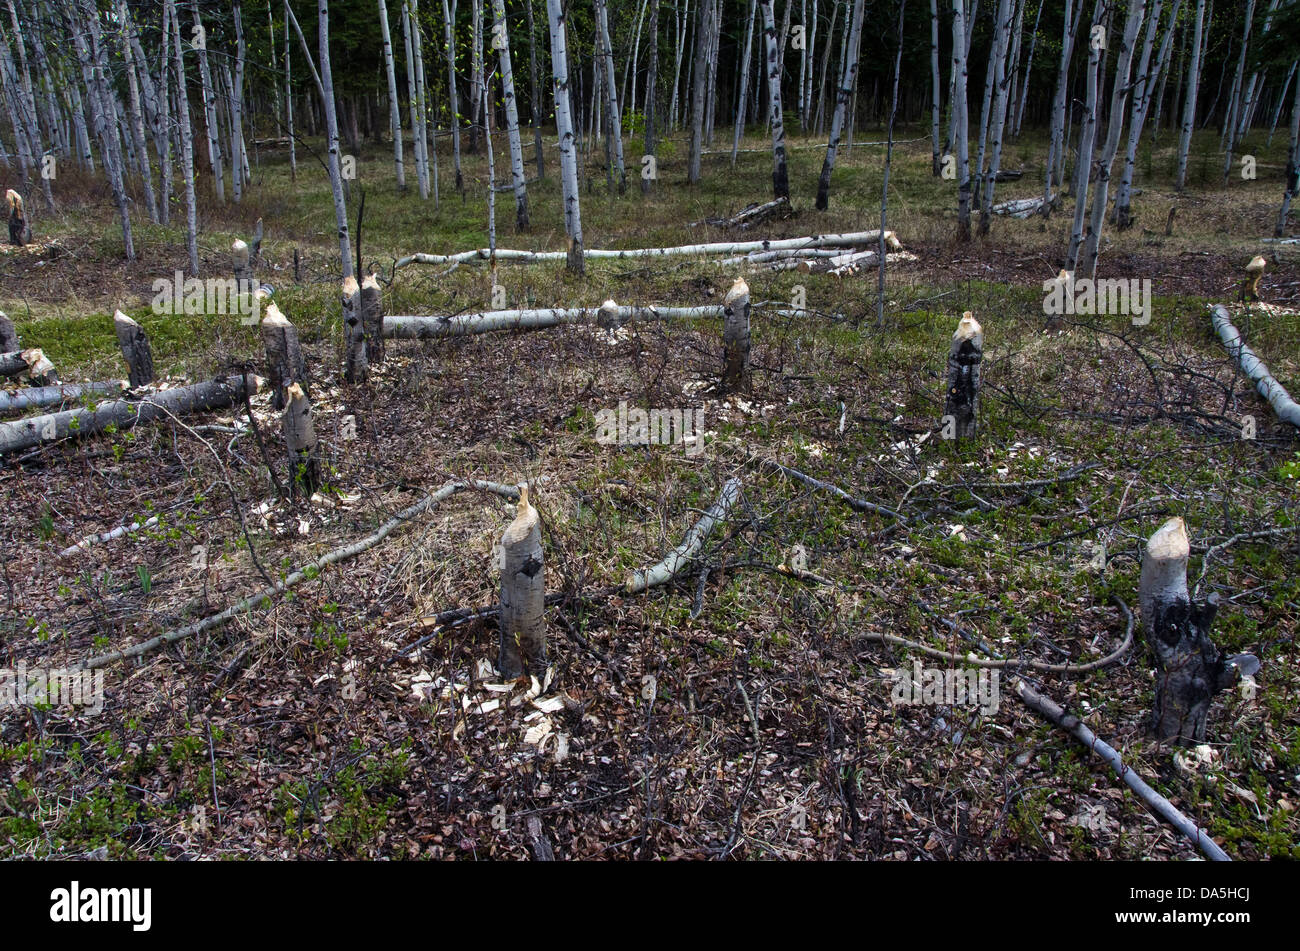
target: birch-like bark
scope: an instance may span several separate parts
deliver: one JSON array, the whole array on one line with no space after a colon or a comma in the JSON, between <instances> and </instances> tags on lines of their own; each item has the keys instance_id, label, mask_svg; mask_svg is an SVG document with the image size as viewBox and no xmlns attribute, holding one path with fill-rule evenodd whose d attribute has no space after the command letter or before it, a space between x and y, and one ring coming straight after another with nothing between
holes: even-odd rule
<instances>
[{"instance_id":1,"label":"birch-like bark","mask_svg":"<svg viewBox=\"0 0 1300 951\"><path fill-rule=\"evenodd\" d=\"M738 100L731 158L731 166L735 166L740 143L745 125L747 81L749 75L754 27L757 14L757 0L750 0L750 9L741 60Z\"/></svg>"},{"instance_id":2,"label":"birch-like bark","mask_svg":"<svg viewBox=\"0 0 1300 951\"><path fill-rule=\"evenodd\" d=\"M993 197L996 178L1000 165L1003 133L1009 100L1009 78L1007 74L1008 40L1011 29L1011 0L1000 0L995 28L1000 39L995 43L995 87L990 128L990 161L981 194L981 211L979 229L981 235L988 235L991 225Z\"/></svg>"},{"instance_id":3,"label":"birch-like bark","mask_svg":"<svg viewBox=\"0 0 1300 951\"><path fill-rule=\"evenodd\" d=\"M769 117L771 126L773 158L773 193L776 198L789 197L789 188L782 104L780 62L772 0L759 0L763 19L766 48L767 75L769 98ZM824 167L823 173L829 187L829 175ZM828 156L833 167L833 158L828 147ZM860 5L863 0L855 0Z\"/></svg>"},{"instance_id":4,"label":"birch-like bark","mask_svg":"<svg viewBox=\"0 0 1300 951\"><path fill-rule=\"evenodd\" d=\"M1206 0L1197 0L1197 8L1194 23L1192 45L1192 57L1188 72L1188 91L1184 102L1181 133L1178 149L1177 170L1175 177L1175 190L1181 193L1185 187L1187 166L1191 139L1195 126L1198 90L1202 63L1202 35L1206 4Z\"/></svg>"},{"instance_id":5,"label":"birch-like bark","mask_svg":"<svg viewBox=\"0 0 1300 951\"><path fill-rule=\"evenodd\" d=\"M456 58L454 38L454 27L447 0L442 0L444 20L445 57L447 62L451 116L453 155L456 189L463 194L463 178L461 166L461 152L459 103L456 83L455 66Z\"/></svg>"},{"instance_id":6,"label":"birch-like bark","mask_svg":"<svg viewBox=\"0 0 1300 951\"><path fill-rule=\"evenodd\" d=\"M481 0L471 0L470 76L474 78L470 86L470 104L469 151L473 154L478 154L479 149L480 119L485 105L478 79L481 75L482 63L482 51Z\"/></svg>"},{"instance_id":7,"label":"birch-like bark","mask_svg":"<svg viewBox=\"0 0 1300 951\"><path fill-rule=\"evenodd\" d=\"M958 240L967 241L971 236L970 218L971 204L971 189L969 160L967 84L968 74L966 37L967 33L964 14L964 0L953 0L954 13L952 29L953 33L953 85L952 106L955 128L952 136L956 143L957 155L958 209Z\"/></svg>"},{"instance_id":8,"label":"birch-like bark","mask_svg":"<svg viewBox=\"0 0 1300 951\"><path fill-rule=\"evenodd\" d=\"M521 140L519 130L517 102L514 85L510 48L503 0L492 0L493 12L493 46L497 49L507 121L507 131L511 160L512 182L516 207L516 227L519 232L529 231L528 201Z\"/></svg>"},{"instance_id":9,"label":"birch-like bark","mask_svg":"<svg viewBox=\"0 0 1300 951\"><path fill-rule=\"evenodd\" d=\"M1271 145L1271 140L1275 133L1282 111L1285 106L1288 93L1300 62L1293 62L1290 67L1275 106L1266 143L1266 149Z\"/></svg>"},{"instance_id":10,"label":"birch-like bark","mask_svg":"<svg viewBox=\"0 0 1300 951\"><path fill-rule=\"evenodd\" d=\"M1155 0L1149 18L1133 94L1134 98L1124 165L1114 207L1114 220L1119 231L1131 226L1132 183L1136 164L1137 149L1154 94L1155 80L1165 64L1170 53L1178 16L1183 0L1175 0L1164 36L1154 64L1151 60L1163 0Z\"/></svg>"},{"instance_id":11,"label":"birch-like bark","mask_svg":"<svg viewBox=\"0 0 1300 951\"><path fill-rule=\"evenodd\" d=\"M864 12L864 0L854 0L851 24L848 34L843 73L837 94L836 105L832 121L830 138L819 179L815 207L819 210L827 210L829 206L829 191L831 179L846 122L848 105L856 79L859 56L860 41Z\"/></svg>"},{"instance_id":12,"label":"birch-like bark","mask_svg":"<svg viewBox=\"0 0 1300 951\"><path fill-rule=\"evenodd\" d=\"M646 88L645 117L645 136L644 143L645 155L649 156L651 163L655 163L656 147L657 95L657 74L659 58L658 31L659 27L659 0L650 0L650 42ZM644 169L640 177L642 194L648 194L652 188L653 180L645 174Z\"/></svg>"},{"instance_id":13,"label":"birch-like bark","mask_svg":"<svg viewBox=\"0 0 1300 951\"><path fill-rule=\"evenodd\" d=\"M197 246L197 209L193 147L193 134L187 92L183 55L184 47L174 0L165 0L165 23L169 20L176 76L178 117L181 145L181 177L184 184L187 221L187 247L190 265L190 276L198 277L199 271L199 262Z\"/></svg>"},{"instance_id":14,"label":"birch-like bark","mask_svg":"<svg viewBox=\"0 0 1300 951\"><path fill-rule=\"evenodd\" d=\"M151 221L159 223L158 203L153 184L153 175L145 135L140 93L133 53L130 42L123 36L123 54L126 66L131 133L135 146L137 165L145 195L146 209Z\"/></svg>"},{"instance_id":15,"label":"birch-like bark","mask_svg":"<svg viewBox=\"0 0 1300 951\"><path fill-rule=\"evenodd\" d=\"M408 93L408 105L413 136L413 151L417 182L417 187L422 199L427 198L426 169L424 150L427 146L427 137L422 134L421 115L418 92L419 86L414 52L413 35L417 29L407 3L402 3L401 18L403 31Z\"/></svg>"},{"instance_id":16,"label":"birch-like bark","mask_svg":"<svg viewBox=\"0 0 1300 951\"><path fill-rule=\"evenodd\" d=\"M291 8L285 7L301 45L320 98L327 129L328 163L340 251L341 267L344 280L352 279L355 284L355 272L353 264L339 150L339 129L334 97L332 73L329 56L329 21L328 0L318 0L318 55L322 63L318 70L310 55L310 49Z\"/></svg>"},{"instance_id":17,"label":"birch-like bark","mask_svg":"<svg viewBox=\"0 0 1300 951\"><path fill-rule=\"evenodd\" d=\"M230 104L232 135L231 143L232 153L232 192L235 203L242 202L244 181L249 181L243 131L243 94L246 57L246 43L243 30L241 4L236 0L233 11L236 40L236 56Z\"/></svg>"},{"instance_id":18,"label":"birch-like bark","mask_svg":"<svg viewBox=\"0 0 1300 951\"><path fill-rule=\"evenodd\" d=\"M608 110L609 134L612 140L616 175L618 180L618 190L621 195L626 192L626 179L621 124L620 107L615 76L613 51L609 28L606 0L596 0L596 12L601 49L599 54L603 56Z\"/></svg>"},{"instance_id":19,"label":"birch-like bark","mask_svg":"<svg viewBox=\"0 0 1300 951\"><path fill-rule=\"evenodd\" d=\"M1300 191L1300 81L1297 80L1290 124L1290 139L1285 177L1286 181L1282 203L1274 233L1274 237L1281 238L1285 236L1292 201Z\"/></svg>"},{"instance_id":20,"label":"birch-like bark","mask_svg":"<svg viewBox=\"0 0 1300 951\"><path fill-rule=\"evenodd\" d=\"M1239 143L1245 136L1253 121L1254 112L1258 102L1258 93L1263 85L1263 76L1257 68L1252 73L1246 86L1244 98L1236 128L1234 142ZM1271 0L1262 27L1261 36L1266 37L1271 30L1274 15L1280 0Z\"/></svg>"},{"instance_id":21,"label":"birch-like bark","mask_svg":"<svg viewBox=\"0 0 1300 951\"><path fill-rule=\"evenodd\" d=\"M1087 67L1085 112L1080 133L1075 180L1077 184L1075 197L1075 211L1070 241L1067 251L1064 270L1071 275L1075 272L1084 237L1084 224L1087 208L1087 200L1097 118L1099 73L1102 49L1092 40L1090 30L1090 53ZM1102 0L1095 0L1092 27L1099 25L1102 12Z\"/></svg>"},{"instance_id":22,"label":"birch-like bark","mask_svg":"<svg viewBox=\"0 0 1300 951\"><path fill-rule=\"evenodd\" d=\"M562 0L547 0L547 6L552 56L557 133L559 137L562 194L564 203L566 231L569 241L567 264L569 270L578 274L585 273L574 133L571 111L567 49L565 31L567 16L563 9Z\"/></svg>"},{"instance_id":23,"label":"birch-like bark","mask_svg":"<svg viewBox=\"0 0 1300 951\"><path fill-rule=\"evenodd\" d=\"M940 110L940 86L941 80L939 60L939 25L938 0L930 0L931 22L931 85L932 89L931 104L932 172L933 176L938 177L941 173Z\"/></svg>"},{"instance_id":24,"label":"birch-like bark","mask_svg":"<svg viewBox=\"0 0 1300 951\"><path fill-rule=\"evenodd\" d=\"M209 164L213 177L213 187L219 202L225 202L223 158L220 147L216 100L208 58L206 29L202 25L197 2L192 6L193 27L190 39L190 46L197 51L206 130Z\"/></svg>"},{"instance_id":25,"label":"birch-like bark","mask_svg":"<svg viewBox=\"0 0 1300 951\"><path fill-rule=\"evenodd\" d=\"M389 100L390 131L393 137L395 172L398 191L403 193L406 189L403 147L403 134L390 29L385 0L378 0L378 9Z\"/></svg>"},{"instance_id":26,"label":"birch-like bark","mask_svg":"<svg viewBox=\"0 0 1300 951\"><path fill-rule=\"evenodd\" d=\"M1245 14L1241 46L1229 98L1223 133L1223 145L1225 153L1225 160L1223 170L1223 178L1226 183L1230 174L1235 143L1235 135L1243 77L1253 24L1255 0L1246 0Z\"/></svg>"},{"instance_id":27,"label":"birch-like bark","mask_svg":"<svg viewBox=\"0 0 1300 951\"><path fill-rule=\"evenodd\" d=\"M539 83L536 50L536 32L534 23L533 0L524 0L529 37L530 83L530 112L534 138L535 160L537 168L537 176L539 180L545 178L541 125L542 107L541 88ZM652 101L648 106L647 117L647 136L651 135L651 124L650 109L654 106ZM657 19L657 0L655 6L655 14ZM653 154L652 150L647 147L647 152ZM657 52L657 45L652 48Z\"/></svg>"},{"instance_id":28,"label":"birch-like bark","mask_svg":"<svg viewBox=\"0 0 1300 951\"><path fill-rule=\"evenodd\" d=\"M1049 150L1046 166L1043 205L1044 214L1050 214L1053 188L1064 181L1066 106L1069 84L1069 67L1085 0L1064 0L1064 10L1061 59L1058 68L1049 139Z\"/></svg>"},{"instance_id":29,"label":"birch-like bark","mask_svg":"<svg viewBox=\"0 0 1300 951\"><path fill-rule=\"evenodd\" d=\"M18 56L18 64L21 71L18 98L23 109L27 114L27 122L30 140L35 160L39 162L46 152L37 112L36 102L27 55L24 36L13 0L8 0L8 4ZM53 211L55 207L49 176L41 175L42 189L49 211Z\"/></svg>"},{"instance_id":30,"label":"birch-like bark","mask_svg":"<svg viewBox=\"0 0 1300 951\"><path fill-rule=\"evenodd\" d=\"M1097 162L1095 187L1092 202L1090 227L1085 239L1084 274L1095 279L1101 236L1105 221L1112 166L1117 153L1126 111L1127 99L1131 90L1130 77L1134 50L1145 13L1146 0L1131 0L1125 23L1120 52L1117 59L1108 119L1107 136Z\"/></svg>"},{"instance_id":31,"label":"birch-like bark","mask_svg":"<svg viewBox=\"0 0 1300 951\"><path fill-rule=\"evenodd\" d=\"M97 9L88 4L82 13L92 42L87 46L84 32L74 32L74 43L82 63L90 99L92 116L101 147L101 156L117 206L123 234L125 255L128 260L135 260L135 254L129 209L129 197L126 190L124 158L117 133L116 108L107 80L107 57L100 28Z\"/></svg>"},{"instance_id":32,"label":"birch-like bark","mask_svg":"<svg viewBox=\"0 0 1300 951\"><path fill-rule=\"evenodd\" d=\"M416 110L414 131L418 147L418 179L420 198L428 199L430 187L429 102L427 94L424 61L422 51L422 32L419 16L418 0L410 0L409 17L415 77L414 93ZM436 154L436 139L433 150Z\"/></svg>"},{"instance_id":33,"label":"birch-like bark","mask_svg":"<svg viewBox=\"0 0 1300 951\"><path fill-rule=\"evenodd\" d=\"M288 0L285 0L284 47L285 123L289 146L289 157L291 181L296 181L296 141L294 131L292 83L291 80L291 57L290 20L288 13Z\"/></svg>"},{"instance_id":34,"label":"birch-like bark","mask_svg":"<svg viewBox=\"0 0 1300 951\"><path fill-rule=\"evenodd\" d=\"M1045 4L1044 0L1040 0L1035 22L1025 69L1020 86L1020 97L1016 109L1011 136L1018 138L1026 109L1030 80L1032 76L1032 69L1042 11ZM1068 0L1065 15L1067 23L1069 18Z\"/></svg>"}]
</instances>

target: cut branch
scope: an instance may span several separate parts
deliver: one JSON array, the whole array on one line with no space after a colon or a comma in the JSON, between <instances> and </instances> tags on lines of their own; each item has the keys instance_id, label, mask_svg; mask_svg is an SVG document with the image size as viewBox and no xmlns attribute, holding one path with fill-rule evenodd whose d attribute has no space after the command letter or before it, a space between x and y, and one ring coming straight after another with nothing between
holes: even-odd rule
<instances>
[{"instance_id":1,"label":"cut branch","mask_svg":"<svg viewBox=\"0 0 1300 951\"><path fill-rule=\"evenodd\" d=\"M1255 385L1256 390L1271 406L1280 419L1300 428L1300 405L1293 400L1282 385L1270 374L1268 368L1244 342L1241 332L1233 325L1228 311L1221 305L1215 305L1211 312L1212 323L1221 340L1242 371Z\"/></svg>"},{"instance_id":2,"label":"cut branch","mask_svg":"<svg viewBox=\"0 0 1300 951\"><path fill-rule=\"evenodd\" d=\"M623 594L634 594L668 583L695 557L719 521L725 520L740 495L742 480L733 477L726 482L718 499L689 530L682 543L657 564L647 569L635 571L628 576L622 590Z\"/></svg>"}]
</instances>

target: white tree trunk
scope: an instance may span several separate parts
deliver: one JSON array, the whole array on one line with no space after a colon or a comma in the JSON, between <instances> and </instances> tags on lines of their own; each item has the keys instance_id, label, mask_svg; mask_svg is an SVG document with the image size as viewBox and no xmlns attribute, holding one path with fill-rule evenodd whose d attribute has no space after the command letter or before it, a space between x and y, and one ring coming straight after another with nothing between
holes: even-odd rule
<instances>
[{"instance_id":1,"label":"white tree trunk","mask_svg":"<svg viewBox=\"0 0 1300 951\"><path fill-rule=\"evenodd\" d=\"M213 177L214 192L221 203L225 201L223 158L220 148L216 101L208 58L206 31L201 22L198 5L192 7L193 27L190 38L190 45L198 52L199 71L204 109L209 164Z\"/></svg>"},{"instance_id":2,"label":"white tree trunk","mask_svg":"<svg viewBox=\"0 0 1300 951\"><path fill-rule=\"evenodd\" d=\"M560 0L547 0L548 17L552 55L556 120L560 154L562 195L564 204L566 233L570 243L567 260L569 270L580 274L584 272L584 262L574 130L570 107L569 79L565 30L567 18Z\"/></svg>"},{"instance_id":3,"label":"white tree trunk","mask_svg":"<svg viewBox=\"0 0 1300 951\"><path fill-rule=\"evenodd\" d=\"M789 187L782 105L780 60L773 8L773 0L758 0L763 17L769 98L769 117L771 124L773 160L773 193L776 198L789 197ZM856 0L860 7L862 0Z\"/></svg>"},{"instance_id":4,"label":"white tree trunk","mask_svg":"<svg viewBox=\"0 0 1300 951\"><path fill-rule=\"evenodd\" d=\"M385 0L378 0L378 10L389 99L390 131L393 137L395 172L398 191L403 193L406 189L403 147L403 135L390 28Z\"/></svg>"},{"instance_id":5,"label":"white tree trunk","mask_svg":"<svg viewBox=\"0 0 1300 951\"><path fill-rule=\"evenodd\" d=\"M615 173L617 177L619 194L626 192L626 178L622 135L620 102L618 98L612 45L609 28L606 0L596 0L596 12L598 23L598 34L600 41L600 54L603 58L608 108L608 119L614 150Z\"/></svg>"},{"instance_id":6,"label":"white tree trunk","mask_svg":"<svg viewBox=\"0 0 1300 951\"><path fill-rule=\"evenodd\" d=\"M444 18L445 56L447 62L451 116L451 124L456 191L463 193L463 181L460 151L461 147L460 136L461 118L459 112L459 102L456 84L455 67L456 58L454 36L454 27L447 0L442 0Z\"/></svg>"},{"instance_id":7,"label":"white tree trunk","mask_svg":"<svg viewBox=\"0 0 1300 951\"><path fill-rule=\"evenodd\" d=\"M829 206L829 191L831 179L847 118L848 105L855 85L858 66L860 42L864 11L864 0L854 0L851 25L848 33L843 75L837 92L836 105L832 120L830 138L819 179L815 207L819 210L827 210Z\"/></svg>"},{"instance_id":8,"label":"white tree trunk","mask_svg":"<svg viewBox=\"0 0 1300 951\"><path fill-rule=\"evenodd\" d=\"M519 129L518 109L513 76L512 62L503 0L492 0L493 14L493 46L497 49L507 121L507 132L511 161L512 184L516 208L516 229L520 232L527 232L530 228L527 191L521 139Z\"/></svg>"},{"instance_id":9,"label":"white tree trunk","mask_svg":"<svg viewBox=\"0 0 1300 951\"><path fill-rule=\"evenodd\" d=\"M179 20L176 12L174 0L165 0L166 19L170 21L176 77L178 113L182 151L181 175L185 191L187 222L187 244L191 276L199 275L199 262L197 246L197 216L192 126L186 87L183 54L184 44L181 39Z\"/></svg>"}]
</instances>

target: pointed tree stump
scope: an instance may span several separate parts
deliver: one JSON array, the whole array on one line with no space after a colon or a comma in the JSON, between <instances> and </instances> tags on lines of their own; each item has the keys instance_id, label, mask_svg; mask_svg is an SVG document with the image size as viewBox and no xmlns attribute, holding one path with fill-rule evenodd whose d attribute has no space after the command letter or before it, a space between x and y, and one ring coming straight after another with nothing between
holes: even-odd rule
<instances>
[{"instance_id":1,"label":"pointed tree stump","mask_svg":"<svg viewBox=\"0 0 1300 951\"><path fill-rule=\"evenodd\" d=\"M256 222L250 247L250 265L255 271L260 262L260 251L264 233L263 224L263 220L260 216Z\"/></svg>"},{"instance_id":2,"label":"pointed tree stump","mask_svg":"<svg viewBox=\"0 0 1300 951\"><path fill-rule=\"evenodd\" d=\"M751 308L749 287L742 278L738 278L724 299L724 327L723 332L724 350L723 391L729 393L748 392L751 382L750 359L750 322Z\"/></svg>"},{"instance_id":3,"label":"pointed tree stump","mask_svg":"<svg viewBox=\"0 0 1300 951\"><path fill-rule=\"evenodd\" d=\"M500 647L498 669L504 678L513 679L528 673L542 680L547 666L544 610L545 592L543 556L538 515L528 500L528 486L520 485L520 498L515 519L507 528L502 538L502 563L500 613Z\"/></svg>"},{"instance_id":4,"label":"pointed tree stump","mask_svg":"<svg viewBox=\"0 0 1300 951\"><path fill-rule=\"evenodd\" d=\"M980 385L980 369L983 352L982 328L970 312L965 312L953 337L948 360L947 387L944 409L946 427L952 417L953 437L959 440L972 438L976 436Z\"/></svg>"},{"instance_id":5,"label":"pointed tree stump","mask_svg":"<svg viewBox=\"0 0 1300 951\"><path fill-rule=\"evenodd\" d=\"M366 276L361 285L360 292L360 302L363 333L365 338L367 356L369 361L376 364L382 363L384 359L384 348L383 335L384 315L382 303L382 291L376 275L372 273Z\"/></svg>"},{"instance_id":6,"label":"pointed tree stump","mask_svg":"<svg viewBox=\"0 0 1300 951\"><path fill-rule=\"evenodd\" d=\"M1190 545L1183 518L1171 518L1149 538L1144 552L1139 593L1143 626L1154 653L1156 670L1155 699L1151 725L1159 740L1193 743L1205 742L1207 717L1213 695L1235 684L1239 676L1253 674L1260 664L1253 655L1243 654L1227 657L1211 640L1209 634L1220 600L1216 593L1203 603L1192 601L1187 590L1186 573Z\"/></svg>"},{"instance_id":7,"label":"pointed tree stump","mask_svg":"<svg viewBox=\"0 0 1300 951\"><path fill-rule=\"evenodd\" d=\"M143 329L132 319L119 310L114 313L114 324L117 338L125 361L129 369L129 384L133 388L145 385L154 381L155 377L151 348Z\"/></svg>"},{"instance_id":8,"label":"pointed tree stump","mask_svg":"<svg viewBox=\"0 0 1300 951\"><path fill-rule=\"evenodd\" d=\"M290 383L286 389L287 403L282 417L284 437L289 457L289 478L294 494L300 493L309 498L321 485L318 442L311 419L311 405L299 383Z\"/></svg>"},{"instance_id":9,"label":"pointed tree stump","mask_svg":"<svg viewBox=\"0 0 1300 951\"><path fill-rule=\"evenodd\" d=\"M35 386L55 385L59 381L54 366L39 348L30 348L22 351L0 353L0 377L26 377Z\"/></svg>"},{"instance_id":10,"label":"pointed tree stump","mask_svg":"<svg viewBox=\"0 0 1300 951\"><path fill-rule=\"evenodd\" d=\"M271 303L266 306L266 315L261 324L261 336L266 357L267 377L272 389L272 405L275 410L283 409L286 404L285 388L297 382L307 394L307 377L304 357L296 329L275 304Z\"/></svg>"},{"instance_id":11,"label":"pointed tree stump","mask_svg":"<svg viewBox=\"0 0 1300 951\"><path fill-rule=\"evenodd\" d=\"M369 377L368 357L362 315L360 286L354 277L348 276L343 280L341 294L344 330L345 351L344 372L345 380L350 383L364 383Z\"/></svg>"},{"instance_id":12,"label":"pointed tree stump","mask_svg":"<svg viewBox=\"0 0 1300 951\"><path fill-rule=\"evenodd\" d=\"M233 273L238 283L239 294L251 293L251 284L253 272L249 247L246 242L241 239L237 239L231 244L232 267Z\"/></svg>"}]
</instances>

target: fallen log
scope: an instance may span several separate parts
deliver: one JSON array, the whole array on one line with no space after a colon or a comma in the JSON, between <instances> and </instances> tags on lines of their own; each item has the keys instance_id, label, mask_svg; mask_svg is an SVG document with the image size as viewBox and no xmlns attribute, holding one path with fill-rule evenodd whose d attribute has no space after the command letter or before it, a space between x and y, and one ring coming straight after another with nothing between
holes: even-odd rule
<instances>
[{"instance_id":1,"label":"fallen log","mask_svg":"<svg viewBox=\"0 0 1300 951\"><path fill-rule=\"evenodd\" d=\"M1232 324L1230 313L1221 305L1215 305L1211 311L1212 323L1219 337L1244 374L1254 383L1257 391L1272 407L1279 419L1300 428L1300 405L1293 400L1285 389L1269 372L1268 368L1244 342L1240 331Z\"/></svg>"},{"instance_id":2,"label":"fallen log","mask_svg":"<svg viewBox=\"0 0 1300 951\"><path fill-rule=\"evenodd\" d=\"M691 223L692 228L703 224L723 228L733 228L745 230L776 217L788 217L792 212L788 197L783 196L761 204L751 204L741 211L727 218L707 218L701 221Z\"/></svg>"},{"instance_id":3,"label":"fallen log","mask_svg":"<svg viewBox=\"0 0 1300 951\"><path fill-rule=\"evenodd\" d=\"M1071 734L1086 748L1098 754L1113 770L1152 810L1190 840L1209 858L1216 861L1230 861L1230 857L1214 842L1212 838L1145 782L1132 768L1125 765L1117 750L1098 738L1077 716L1068 713L1053 701L1037 692L1018 677L1016 683L1016 695L1031 709Z\"/></svg>"},{"instance_id":4,"label":"fallen log","mask_svg":"<svg viewBox=\"0 0 1300 951\"><path fill-rule=\"evenodd\" d=\"M334 549L287 576L283 580L262 589L219 612L187 626L171 630L125 649L94 656L77 665L77 669L95 669L149 653L163 646L221 627L239 614L264 605L269 608L272 599L304 581L318 577L322 571L334 564L354 557L378 545L395 531L457 492L471 488L492 492L514 502L519 495L514 487L491 482L474 480L449 483L393 516L372 534L350 544Z\"/></svg>"},{"instance_id":5,"label":"fallen log","mask_svg":"<svg viewBox=\"0 0 1300 951\"><path fill-rule=\"evenodd\" d=\"M21 351L0 353L0 377L25 376L37 385L52 385L58 383L57 374L53 365L39 348L31 348Z\"/></svg>"},{"instance_id":6,"label":"fallen log","mask_svg":"<svg viewBox=\"0 0 1300 951\"><path fill-rule=\"evenodd\" d=\"M144 521L136 521L129 525L123 525L106 532L88 535L75 544L63 549L60 553L60 557L68 557L80 551L87 549L96 544L108 542L131 533L156 526L159 521L159 516L153 516Z\"/></svg>"},{"instance_id":7,"label":"fallen log","mask_svg":"<svg viewBox=\"0 0 1300 951\"><path fill-rule=\"evenodd\" d=\"M139 400L120 399L104 402L95 407L63 411L0 424L0 455L28 449L57 440L74 437L78 438L99 433L111 425L126 429L170 415L180 415L229 406L249 394L256 393L262 384L261 378L248 374L214 379L203 383L152 393Z\"/></svg>"},{"instance_id":8,"label":"fallen log","mask_svg":"<svg viewBox=\"0 0 1300 951\"><path fill-rule=\"evenodd\" d=\"M721 318L725 316L725 307L713 305L694 307L611 307L607 303L597 308L588 308L504 310L447 316L385 316L382 330L385 337L391 339L435 339L501 331L541 329L563 325L580 325L595 324L613 329L631 321L645 322L673 319Z\"/></svg>"},{"instance_id":9,"label":"fallen log","mask_svg":"<svg viewBox=\"0 0 1300 951\"><path fill-rule=\"evenodd\" d=\"M1052 205L1057 197L1053 195L1045 199L1040 197L1007 201L994 205L991 210L994 215L1003 215L1018 219L1025 219L1039 213L1045 205Z\"/></svg>"},{"instance_id":10,"label":"fallen log","mask_svg":"<svg viewBox=\"0 0 1300 951\"><path fill-rule=\"evenodd\" d=\"M126 387L126 381L114 381L56 385L27 388L11 392L0 391L0 414L12 414L35 408L41 408L78 400L86 396L113 395L121 393Z\"/></svg>"},{"instance_id":11,"label":"fallen log","mask_svg":"<svg viewBox=\"0 0 1300 951\"><path fill-rule=\"evenodd\" d=\"M625 581L621 594L634 594L668 583L694 558L719 521L725 520L739 497L743 481L733 477L726 482L718 499L689 530L682 543L658 563L649 568L632 572Z\"/></svg>"},{"instance_id":12,"label":"fallen log","mask_svg":"<svg viewBox=\"0 0 1300 951\"><path fill-rule=\"evenodd\" d=\"M756 251L866 247L879 244L880 231L871 231L821 235L790 239L711 243L659 248L644 248L621 250L583 249L583 259L631 259L676 256L741 255ZM440 265L491 260L494 254L496 260L537 263L568 260L569 251L541 252L482 248L450 255L418 253L401 258L395 262L394 268L398 269L414 263ZM894 232L886 232L887 243Z\"/></svg>"}]
</instances>

